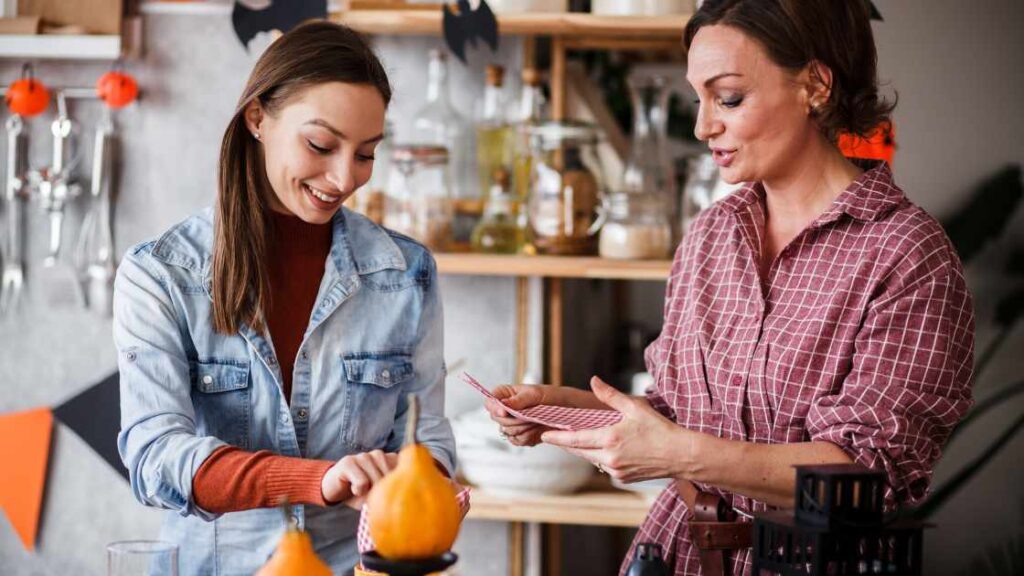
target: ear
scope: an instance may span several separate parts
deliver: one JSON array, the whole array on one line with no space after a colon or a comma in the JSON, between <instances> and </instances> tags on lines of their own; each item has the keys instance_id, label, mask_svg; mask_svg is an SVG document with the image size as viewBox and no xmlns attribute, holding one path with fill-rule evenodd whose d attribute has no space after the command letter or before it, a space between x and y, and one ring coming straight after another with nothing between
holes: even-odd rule
<instances>
[{"instance_id":1,"label":"ear","mask_svg":"<svg viewBox=\"0 0 1024 576\"><path fill-rule=\"evenodd\" d=\"M258 99L254 99L246 105L243 113L246 126L249 131L254 137L261 133L261 126L264 116L264 112Z\"/></svg>"},{"instance_id":2,"label":"ear","mask_svg":"<svg viewBox=\"0 0 1024 576\"><path fill-rule=\"evenodd\" d=\"M817 108L826 103L830 98L833 82L833 74L830 68L818 60L813 60L807 65L802 76L804 82L807 108L809 114L814 115Z\"/></svg>"}]
</instances>

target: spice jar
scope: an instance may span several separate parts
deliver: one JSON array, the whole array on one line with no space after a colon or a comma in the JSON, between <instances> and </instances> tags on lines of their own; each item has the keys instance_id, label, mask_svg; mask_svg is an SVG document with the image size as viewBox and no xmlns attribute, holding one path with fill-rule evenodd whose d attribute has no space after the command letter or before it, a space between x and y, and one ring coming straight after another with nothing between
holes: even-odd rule
<instances>
[{"instance_id":1,"label":"spice jar","mask_svg":"<svg viewBox=\"0 0 1024 576\"><path fill-rule=\"evenodd\" d=\"M604 221L604 211L601 206L604 197L602 172L596 151L599 133L597 126L579 122L547 122L526 128L530 136L531 159L528 209L529 225L534 245L539 252L549 254L576 255L593 254L596 250L596 234Z\"/></svg>"},{"instance_id":2,"label":"spice jar","mask_svg":"<svg viewBox=\"0 0 1024 576\"><path fill-rule=\"evenodd\" d=\"M601 257L619 259L661 259L667 257L671 248L672 232L668 208L665 196L661 194L640 194L618 193L610 196L608 200L608 216L600 232L599 251Z\"/></svg>"},{"instance_id":3,"label":"spice jar","mask_svg":"<svg viewBox=\"0 0 1024 576\"><path fill-rule=\"evenodd\" d=\"M453 206L450 194L451 190L447 148L433 145L406 144L394 146L392 156L392 177L389 183L383 226L416 239L432 250L443 250L447 248L452 237Z\"/></svg>"}]
</instances>

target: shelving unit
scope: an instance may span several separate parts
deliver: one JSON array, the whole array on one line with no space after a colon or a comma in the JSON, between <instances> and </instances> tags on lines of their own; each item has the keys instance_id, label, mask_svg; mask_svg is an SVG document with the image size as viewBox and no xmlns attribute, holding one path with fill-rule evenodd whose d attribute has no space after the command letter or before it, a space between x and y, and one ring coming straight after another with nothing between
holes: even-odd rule
<instances>
[{"instance_id":1,"label":"shelving unit","mask_svg":"<svg viewBox=\"0 0 1024 576\"><path fill-rule=\"evenodd\" d=\"M114 60L121 56L122 50L122 38L118 35L1 35L0 40L0 58L61 59L88 60Z\"/></svg>"},{"instance_id":2,"label":"shelving unit","mask_svg":"<svg viewBox=\"0 0 1024 576\"><path fill-rule=\"evenodd\" d=\"M664 282L670 274L671 261L621 261L590 257L526 256L497 256L463 253L434 254L441 274L512 277L516 279L516 381L521 381L525 371L530 325L529 279L541 278L544 284L543 308L546 314L545 382L560 386L563 375L563 279L603 279ZM499 34L523 37L524 64L534 64L537 38L550 38L550 63L551 113L554 120L566 118L567 52L574 50L601 50L681 52L682 33L691 15L648 17L615 17L572 13L498 15ZM573 495L506 498L475 491L469 518L510 522L510 575L524 575L526 525L545 528L546 573L560 573L560 524L638 527L652 503L640 495L606 486L595 489L591 487ZM437 4L428 8L382 9L356 9L331 13L330 19L370 35L440 35L442 31L442 8Z\"/></svg>"}]
</instances>

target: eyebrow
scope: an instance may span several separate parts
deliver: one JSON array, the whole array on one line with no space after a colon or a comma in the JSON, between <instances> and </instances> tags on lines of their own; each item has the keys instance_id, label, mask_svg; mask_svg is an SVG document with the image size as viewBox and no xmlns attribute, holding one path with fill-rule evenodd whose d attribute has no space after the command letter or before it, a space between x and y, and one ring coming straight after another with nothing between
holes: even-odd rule
<instances>
[{"instance_id":1,"label":"eyebrow","mask_svg":"<svg viewBox=\"0 0 1024 576\"><path fill-rule=\"evenodd\" d=\"M347 136L342 132L338 130L322 119L317 118L304 123L308 125L315 125L326 129L342 140L348 140ZM360 144L368 144L378 142L384 138L384 134L382 133L374 137L364 141Z\"/></svg>"},{"instance_id":2,"label":"eyebrow","mask_svg":"<svg viewBox=\"0 0 1024 576\"><path fill-rule=\"evenodd\" d=\"M742 77L743 75L739 73L731 72L726 72L714 76L710 78L703 83L704 86L709 86L718 80L727 77L735 76L736 77Z\"/></svg>"}]
</instances>

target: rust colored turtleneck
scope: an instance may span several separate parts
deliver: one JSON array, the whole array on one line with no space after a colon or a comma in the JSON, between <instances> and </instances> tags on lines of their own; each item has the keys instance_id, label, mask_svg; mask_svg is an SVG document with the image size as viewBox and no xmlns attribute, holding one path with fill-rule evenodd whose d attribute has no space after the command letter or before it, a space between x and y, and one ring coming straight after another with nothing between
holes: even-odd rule
<instances>
[{"instance_id":1,"label":"rust colored turtleneck","mask_svg":"<svg viewBox=\"0 0 1024 576\"><path fill-rule=\"evenodd\" d=\"M323 275L332 240L332 227L330 223L319 225L309 224L296 217L273 212L268 261L271 294L266 319L282 376L282 389L285 401L290 403L293 370L297 354L307 327ZM268 451L248 452L236 447L226 446L214 451L202 464L193 479L193 498L197 505L210 512L219 513L278 505L284 497L294 504L326 505L321 490L321 479L334 462L281 456Z\"/></svg>"}]
</instances>

